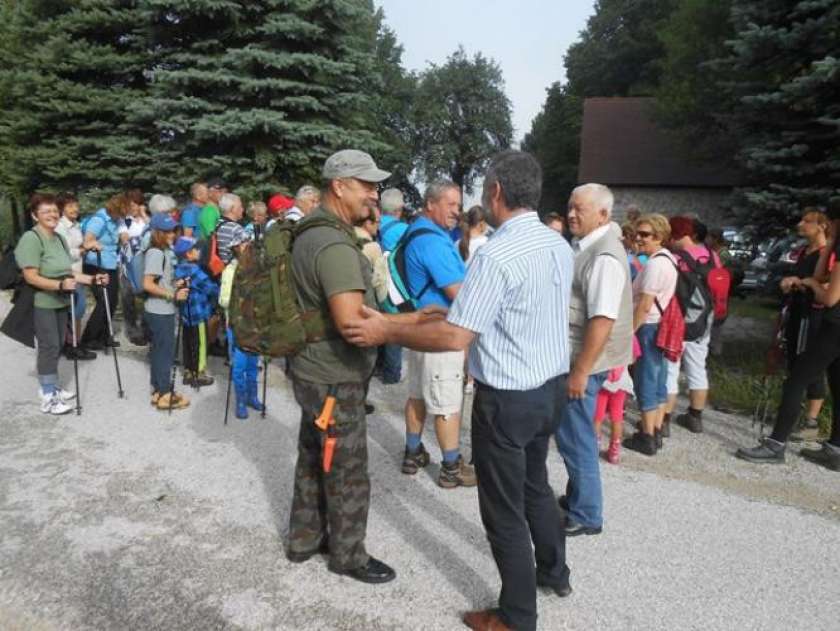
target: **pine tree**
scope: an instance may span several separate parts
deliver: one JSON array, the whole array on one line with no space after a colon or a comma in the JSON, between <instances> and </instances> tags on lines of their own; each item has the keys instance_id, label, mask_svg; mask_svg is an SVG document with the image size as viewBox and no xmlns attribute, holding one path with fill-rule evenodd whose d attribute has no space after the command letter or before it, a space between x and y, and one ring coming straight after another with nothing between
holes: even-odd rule
<instances>
[{"instance_id":1,"label":"pine tree","mask_svg":"<svg viewBox=\"0 0 840 631\"><path fill-rule=\"evenodd\" d=\"M831 197L840 195L840 44L840 5L834 0L765 0L757 1L737 0L733 2L732 19L737 36L730 43L731 55L718 61L722 87L737 99L738 107L722 116L732 133L738 136L740 148L738 158L746 171L750 183L741 192L746 205L745 217L758 225L782 228L791 223L805 204L826 205Z\"/></svg>"},{"instance_id":2,"label":"pine tree","mask_svg":"<svg viewBox=\"0 0 840 631\"><path fill-rule=\"evenodd\" d=\"M23 0L7 4L11 44L3 49L4 62L0 71L4 109L0 131L0 143L5 147L0 157L5 184L17 195L25 195L36 189L102 189L106 193L128 184L148 184L142 178L143 166L148 160L148 137L128 121L126 114L130 106L141 97L145 89L146 49L139 27L141 17L135 2L127 0L87 0L46 2Z\"/></svg>"},{"instance_id":3,"label":"pine tree","mask_svg":"<svg viewBox=\"0 0 840 631\"><path fill-rule=\"evenodd\" d=\"M305 182L317 182L324 159L337 148L351 147L376 151L385 147L370 130L368 80L375 74L371 40L375 31L370 0L268 0L256 1L214 0L142 0L155 60L150 94L133 108L135 120L156 129L158 161L155 167L160 187L181 191L195 178L222 176L240 192L261 196L282 188L290 190Z\"/></svg>"}]
</instances>

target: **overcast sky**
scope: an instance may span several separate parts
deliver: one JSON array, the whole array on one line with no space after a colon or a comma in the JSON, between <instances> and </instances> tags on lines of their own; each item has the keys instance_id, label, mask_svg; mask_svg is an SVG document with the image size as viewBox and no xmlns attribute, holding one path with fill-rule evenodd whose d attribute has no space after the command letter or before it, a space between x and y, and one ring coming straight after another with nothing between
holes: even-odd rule
<instances>
[{"instance_id":1,"label":"overcast sky","mask_svg":"<svg viewBox=\"0 0 840 631\"><path fill-rule=\"evenodd\" d=\"M441 64L461 43L470 56L477 52L494 59L501 67L506 85L507 94L512 103L515 136L519 141L530 129L532 120L540 110L545 97L545 91L553 82L564 79L563 56L569 45L575 40L593 11L594 0L375 0L376 5L384 8L387 23L395 32L404 49L403 62L409 70L421 70L431 62Z\"/></svg>"}]
</instances>

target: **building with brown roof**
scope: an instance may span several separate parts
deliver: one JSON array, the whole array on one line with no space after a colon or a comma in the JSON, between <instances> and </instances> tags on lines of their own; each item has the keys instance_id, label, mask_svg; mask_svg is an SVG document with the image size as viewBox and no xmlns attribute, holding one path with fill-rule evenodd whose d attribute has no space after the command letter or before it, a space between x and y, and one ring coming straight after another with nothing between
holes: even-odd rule
<instances>
[{"instance_id":1,"label":"building with brown roof","mask_svg":"<svg viewBox=\"0 0 840 631\"><path fill-rule=\"evenodd\" d=\"M686 214L698 216L710 225L721 225L729 214L728 205L733 187L737 185L736 174L731 170L694 159L669 133L656 123L653 109L655 105L654 99L645 97L609 98L596 97L585 99L578 176L579 183L594 182L608 185L616 195L615 219L621 221L628 206L637 206L642 213L656 212L668 215Z\"/></svg>"}]
</instances>

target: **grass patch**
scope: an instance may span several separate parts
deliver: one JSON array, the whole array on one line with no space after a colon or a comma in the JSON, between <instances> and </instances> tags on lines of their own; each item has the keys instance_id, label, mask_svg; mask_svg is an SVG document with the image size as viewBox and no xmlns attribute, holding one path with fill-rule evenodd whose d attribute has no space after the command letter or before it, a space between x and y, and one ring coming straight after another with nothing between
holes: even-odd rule
<instances>
[{"instance_id":1,"label":"grass patch","mask_svg":"<svg viewBox=\"0 0 840 631\"><path fill-rule=\"evenodd\" d=\"M707 365L710 383L710 400L717 407L729 409L751 417L758 411L759 416L763 415L768 426L773 426L781 399L781 386L786 375L785 367L781 366L774 375L768 375L766 359L769 346L769 340L765 343L752 340L730 340L723 344L723 354L718 357L709 356ZM819 416L820 434L827 435L830 429L832 414L832 402L829 394Z\"/></svg>"},{"instance_id":2,"label":"grass patch","mask_svg":"<svg viewBox=\"0 0 840 631\"><path fill-rule=\"evenodd\" d=\"M729 314L736 317L743 318L749 318L764 321L774 321L778 316L781 306L778 298L765 296L752 295L745 298L732 297L729 301Z\"/></svg>"}]
</instances>

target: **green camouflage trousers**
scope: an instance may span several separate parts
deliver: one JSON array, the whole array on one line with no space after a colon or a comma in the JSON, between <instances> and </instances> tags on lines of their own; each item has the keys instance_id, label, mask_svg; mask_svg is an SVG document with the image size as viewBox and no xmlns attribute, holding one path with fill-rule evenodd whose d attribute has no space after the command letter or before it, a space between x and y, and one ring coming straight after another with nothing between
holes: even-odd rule
<instances>
[{"instance_id":1,"label":"green camouflage trousers","mask_svg":"<svg viewBox=\"0 0 840 631\"><path fill-rule=\"evenodd\" d=\"M364 546L370 498L366 425L364 406L366 387L362 384L339 384L334 415L337 433L337 442L330 473L324 473L322 467L322 446L326 435L315 427L314 420L320 414L327 392L328 386L292 379L295 397L302 410L298 450L289 532L289 550L300 554L316 550L326 538L329 542L330 555L329 568L339 571L353 569L367 565L369 559Z\"/></svg>"}]
</instances>

